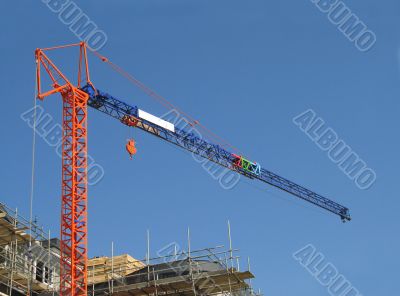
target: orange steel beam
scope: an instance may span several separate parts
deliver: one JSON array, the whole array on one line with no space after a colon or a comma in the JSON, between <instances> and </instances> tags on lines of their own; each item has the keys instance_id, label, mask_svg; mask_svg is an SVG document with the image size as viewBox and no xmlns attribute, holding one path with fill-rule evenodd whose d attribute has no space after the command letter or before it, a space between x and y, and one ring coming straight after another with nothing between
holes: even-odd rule
<instances>
[{"instance_id":1,"label":"orange steel beam","mask_svg":"<svg viewBox=\"0 0 400 296\"><path fill-rule=\"evenodd\" d=\"M87 295L87 105L88 95L79 89L82 78L82 63L84 63L86 78L86 83L90 83L88 64L86 49L86 43L82 43L43 49L35 50L38 98L42 100L53 93L60 93L63 101L63 115L62 156L62 190L61 223L60 295L76 296ZM79 46L78 84L74 86L47 56L44 51L52 50L75 46ZM43 67L52 81L51 90L42 91L41 68Z\"/></svg>"}]
</instances>

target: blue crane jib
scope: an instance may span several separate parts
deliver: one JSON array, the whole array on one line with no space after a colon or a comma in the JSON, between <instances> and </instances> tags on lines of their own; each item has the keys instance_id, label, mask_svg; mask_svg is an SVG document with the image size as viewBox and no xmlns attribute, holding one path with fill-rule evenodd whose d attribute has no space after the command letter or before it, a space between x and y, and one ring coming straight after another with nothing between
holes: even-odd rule
<instances>
[{"instance_id":1,"label":"blue crane jib","mask_svg":"<svg viewBox=\"0 0 400 296\"><path fill-rule=\"evenodd\" d=\"M248 173L253 174L259 176L261 175L261 165L254 162L252 162L246 159L242 156L236 155L237 154L232 154L233 158L234 156L233 164L237 169L241 169Z\"/></svg>"},{"instance_id":2,"label":"blue crane jib","mask_svg":"<svg viewBox=\"0 0 400 296\"><path fill-rule=\"evenodd\" d=\"M344 222L351 220L349 209L331 200L282 177L261 167L260 164L250 161L241 156L234 154L215 144L209 142L195 135L195 134L176 127L165 121L141 110L137 106L132 106L106 93L94 88L90 85L86 85L81 89L89 95L88 106L89 106L117 119L128 126L136 127L144 131L154 135L166 141L198 155L251 179L256 179L274 186L308 202L333 213L339 216Z\"/></svg>"}]
</instances>

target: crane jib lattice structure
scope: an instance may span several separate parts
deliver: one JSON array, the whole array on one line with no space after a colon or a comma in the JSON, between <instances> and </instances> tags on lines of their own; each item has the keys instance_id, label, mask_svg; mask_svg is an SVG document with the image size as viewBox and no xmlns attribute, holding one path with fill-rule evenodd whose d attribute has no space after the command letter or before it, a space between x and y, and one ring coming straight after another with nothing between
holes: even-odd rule
<instances>
[{"instance_id":1,"label":"crane jib lattice structure","mask_svg":"<svg viewBox=\"0 0 400 296\"><path fill-rule=\"evenodd\" d=\"M349 209L333 201L265 169L258 164L247 160L242 157L227 151L218 145L209 142L194 135L194 133L188 133L180 129L175 127L174 132L157 125L138 116L138 107L129 105L118 99L108 94L96 89L89 83L81 89L89 95L88 105L91 107L119 120L124 124L130 126L134 126L153 135L212 161L222 166L235 171L246 177L259 180L274 186L340 216L343 221L350 220L350 216Z\"/></svg>"},{"instance_id":2,"label":"crane jib lattice structure","mask_svg":"<svg viewBox=\"0 0 400 296\"><path fill-rule=\"evenodd\" d=\"M344 221L351 220L349 209L335 202L278 175L263 168L258 163L250 161L242 156L232 153L221 147L197 136L193 133L176 127L170 128L141 115L142 110L135 106L130 105L96 88L90 80L86 44L82 42L76 44L40 49L35 50L37 85L37 97L42 100L51 95L57 93L61 94L63 104L62 167L61 243L60 295L87 295L87 110L88 106L104 113L118 120L125 125L138 128L157 137L207 159L221 166L229 169L251 179L256 179L274 186L295 196L337 215ZM46 55L47 51L69 47L79 47L78 76L77 83L73 84L67 78ZM41 75L43 68L51 80L51 86L49 90L43 90Z\"/></svg>"}]
</instances>

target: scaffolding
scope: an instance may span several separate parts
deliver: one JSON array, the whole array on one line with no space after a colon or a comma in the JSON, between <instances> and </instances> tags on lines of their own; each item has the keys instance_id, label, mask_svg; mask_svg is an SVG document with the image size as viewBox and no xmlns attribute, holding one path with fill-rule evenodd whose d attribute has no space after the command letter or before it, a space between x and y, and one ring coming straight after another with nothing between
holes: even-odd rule
<instances>
[{"instance_id":1,"label":"scaffolding","mask_svg":"<svg viewBox=\"0 0 400 296\"><path fill-rule=\"evenodd\" d=\"M17 209L13 210L0 202L0 293L11 296L20 295L39 294L45 291L55 291L57 284L57 275L59 260L59 254L54 246L54 242L50 238L50 234L46 235L42 228L38 226L35 222L31 222L19 214Z\"/></svg>"},{"instance_id":2,"label":"scaffolding","mask_svg":"<svg viewBox=\"0 0 400 296\"><path fill-rule=\"evenodd\" d=\"M249 264L245 264L246 268L242 271L240 267L241 259L237 250L232 248L231 240L228 251L222 246L191 251L189 238L188 250L181 250L178 244L174 243L168 245L157 252L157 257L150 258L149 239L147 257L140 261L128 255L114 256L113 251L111 257L96 257L88 260L88 296L114 295L121 296L152 296L173 295L196 296L214 295L218 296L229 295L260 295L251 288L251 280L255 276L251 273ZM50 233L45 233L43 228L21 216L18 212L0 203L0 296L24 296L28 295L43 296L57 296L59 289L60 252L60 241L56 238L50 239Z\"/></svg>"},{"instance_id":3,"label":"scaffolding","mask_svg":"<svg viewBox=\"0 0 400 296\"><path fill-rule=\"evenodd\" d=\"M178 249L177 245L171 244L169 246L172 254L161 256L155 258L145 259L146 264L143 268L139 269L130 270L129 266L118 266L107 273L108 282L89 285L88 290L88 294L93 296L102 295L135 296L158 295L185 295L189 296L208 295L253 295L257 294L253 290L249 281L255 276L250 272L249 267L242 271L240 269L240 257L236 254L239 250L224 250L223 246L192 251L183 251L177 252ZM139 264L143 262L138 260Z\"/></svg>"}]
</instances>

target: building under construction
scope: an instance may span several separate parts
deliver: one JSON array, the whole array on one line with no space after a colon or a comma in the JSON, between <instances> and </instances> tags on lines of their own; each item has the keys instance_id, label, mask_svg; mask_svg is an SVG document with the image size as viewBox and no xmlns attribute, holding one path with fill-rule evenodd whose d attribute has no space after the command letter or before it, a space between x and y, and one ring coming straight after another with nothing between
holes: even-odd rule
<instances>
[{"instance_id":1,"label":"building under construction","mask_svg":"<svg viewBox=\"0 0 400 296\"><path fill-rule=\"evenodd\" d=\"M180 250L176 244L170 244L160 251L154 259L148 256L143 260L136 259L127 254L116 256L91 258L88 262L88 295L108 295L112 294L124 296L147 295L249 295L256 294L251 287L251 280L254 276L250 271L250 265L246 263L246 270L241 270L238 251L231 248L227 250L222 247L208 248L200 250ZM36 295L58 295L60 286L60 242L59 238L53 238L34 222L30 221L5 205L0 203L0 294L9 296Z\"/></svg>"}]
</instances>

